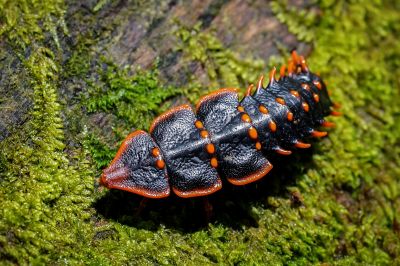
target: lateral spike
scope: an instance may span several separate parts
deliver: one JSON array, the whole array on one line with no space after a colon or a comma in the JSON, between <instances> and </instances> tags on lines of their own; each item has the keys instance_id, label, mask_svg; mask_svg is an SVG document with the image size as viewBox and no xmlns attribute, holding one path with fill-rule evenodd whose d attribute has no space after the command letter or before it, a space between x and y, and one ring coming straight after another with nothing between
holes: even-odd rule
<instances>
[{"instance_id":1,"label":"lateral spike","mask_svg":"<svg viewBox=\"0 0 400 266\"><path fill-rule=\"evenodd\" d=\"M342 106L338 103L334 102L332 106L334 109L340 109L341 107Z\"/></svg>"},{"instance_id":2,"label":"lateral spike","mask_svg":"<svg viewBox=\"0 0 400 266\"><path fill-rule=\"evenodd\" d=\"M330 115L335 116L340 116L343 114L340 112L336 111L332 111L331 110Z\"/></svg>"},{"instance_id":3,"label":"lateral spike","mask_svg":"<svg viewBox=\"0 0 400 266\"><path fill-rule=\"evenodd\" d=\"M293 62L296 64L294 65L300 65L301 61L300 63L300 59L296 51L297 50L293 50L291 54Z\"/></svg>"},{"instance_id":4,"label":"lateral spike","mask_svg":"<svg viewBox=\"0 0 400 266\"><path fill-rule=\"evenodd\" d=\"M246 94L246 96L250 96L253 88L254 86L254 84L250 84L247 89Z\"/></svg>"},{"instance_id":5,"label":"lateral spike","mask_svg":"<svg viewBox=\"0 0 400 266\"><path fill-rule=\"evenodd\" d=\"M287 155L285 156L292 154L292 151L283 149L281 147L277 147L273 150L275 150L275 152L281 155Z\"/></svg>"},{"instance_id":6,"label":"lateral spike","mask_svg":"<svg viewBox=\"0 0 400 266\"><path fill-rule=\"evenodd\" d=\"M306 61L304 57L305 56L300 56L300 60L301 68L303 72L309 72L309 69L306 63Z\"/></svg>"},{"instance_id":7,"label":"lateral spike","mask_svg":"<svg viewBox=\"0 0 400 266\"><path fill-rule=\"evenodd\" d=\"M289 60L288 65L288 75L291 76L293 75L295 66L294 65L293 61L291 60Z\"/></svg>"},{"instance_id":8,"label":"lateral spike","mask_svg":"<svg viewBox=\"0 0 400 266\"><path fill-rule=\"evenodd\" d=\"M323 127L331 128L336 126L335 123L327 121L325 121L320 125Z\"/></svg>"},{"instance_id":9,"label":"lateral spike","mask_svg":"<svg viewBox=\"0 0 400 266\"><path fill-rule=\"evenodd\" d=\"M273 68L270 73L269 76L269 85L271 85L275 82L276 78L275 80L276 71L276 67L273 67Z\"/></svg>"},{"instance_id":10,"label":"lateral spike","mask_svg":"<svg viewBox=\"0 0 400 266\"><path fill-rule=\"evenodd\" d=\"M285 76L286 72L286 65L285 64L281 66L280 71L280 79L281 79Z\"/></svg>"},{"instance_id":11,"label":"lateral spike","mask_svg":"<svg viewBox=\"0 0 400 266\"><path fill-rule=\"evenodd\" d=\"M324 131L322 131L312 130L310 133L312 137L319 138L327 136L328 132Z\"/></svg>"},{"instance_id":12,"label":"lateral spike","mask_svg":"<svg viewBox=\"0 0 400 266\"><path fill-rule=\"evenodd\" d=\"M264 75L261 75L258 81L257 86L257 91L258 91L263 88Z\"/></svg>"},{"instance_id":13,"label":"lateral spike","mask_svg":"<svg viewBox=\"0 0 400 266\"><path fill-rule=\"evenodd\" d=\"M296 141L294 144L295 147L298 148L304 149L306 148L310 148L311 146L312 145L308 143L304 143L300 141Z\"/></svg>"}]
</instances>

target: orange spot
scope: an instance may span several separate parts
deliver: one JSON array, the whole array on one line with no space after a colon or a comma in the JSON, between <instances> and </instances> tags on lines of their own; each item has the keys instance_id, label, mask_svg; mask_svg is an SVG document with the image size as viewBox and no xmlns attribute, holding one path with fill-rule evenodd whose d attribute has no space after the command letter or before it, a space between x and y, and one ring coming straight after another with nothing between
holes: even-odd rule
<instances>
[{"instance_id":1,"label":"orange spot","mask_svg":"<svg viewBox=\"0 0 400 266\"><path fill-rule=\"evenodd\" d=\"M313 97L315 102L319 102L319 95L315 93L313 93Z\"/></svg>"},{"instance_id":2,"label":"orange spot","mask_svg":"<svg viewBox=\"0 0 400 266\"><path fill-rule=\"evenodd\" d=\"M195 127L199 129L203 128L204 127L202 122L199 120L198 119L195 123Z\"/></svg>"},{"instance_id":3,"label":"orange spot","mask_svg":"<svg viewBox=\"0 0 400 266\"><path fill-rule=\"evenodd\" d=\"M165 167L165 163L164 160L161 159L156 161L156 165L158 169L163 169Z\"/></svg>"},{"instance_id":4,"label":"orange spot","mask_svg":"<svg viewBox=\"0 0 400 266\"><path fill-rule=\"evenodd\" d=\"M238 106L237 109L239 112L244 112L245 111L243 106Z\"/></svg>"},{"instance_id":5,"label":"orange spot","mask_svg":"<svg viewBox=\"0 0 400 266\"><path fill-rule=\"evenodd\" d=\"M343 114L340 112L336 111L332 111L329 113L333 116L340 116Z\"/></svg>"},{"instance_id":6,"label":"orange spot","mask_svg":"<svg viewBox=\"0 0 400 266\"><path fill-rule=\"evenodd\" d=\"M258 138L258 134L256 129L254 127L250 127L248 131L248 134L250 138L254 140Z\"/></svg>"},{"instance_id":7,"label":"orange spot","mask_svg":"<svg viewBox=\"0 0 400 266\"><path fill-rule=\"evenodd\" d=\"M283 155L290 155L292 152L288 150L285 150L280 148L276 148L275 151L277 153Z\"/></svg>"},{"instance_id":8,"label":"orange spot","mask_svg":"<svg viewBox=\"0 0 400 266\"><path fill-rule=\"evenodd\" d=\"M216 158L214 156L212 159L211 157L210 163L213 168L217 168L218 166L218 162Z\"/></svg>"},{"instance_id":9,"label":"orange spot","mask_svg":"<svg viewBox=\"0 0 400 266\"><path fill-rule=\"evenodd\" d=\"M335 127L335 124L332 122L324 121L321 125L321 126L330 128Z\"/></svg>"},{"instance_id":10,"label":"orange spot","mask_svg":"<svg viewBox=\"0 0 400 266\"><path fill-rule=\"evenodd\" d=\"M247 123L251 123L251 119L249 115L247 114L243 114L241 117L242 121Z\"/></svg>"},{"instance_id":11,"label":"orange spot","mask_svg":"<svg viewBox=\"0 0 400 266\"><path fill-rule=\"evenodd\" d=\"M208 138L209 136L209 135L208 131L204 130L203 129L200 133L201 137L204 138Z\"/></svg>"},{"instance_id":12,"label":"orange spot","mask_svg":"<svg viewBox=\"0 0 400 266\"><path fill-rule=\"evenodd\" d=\"M260 142L256 142L255 146L257 150L261 150L262 146Z\"/></svg>"},{"instance_id":13,"label":"orange spot","mask_svg":"<svg viewBox=\"0 0 400 266\"><path fill-rule=\"evenodd\" d=\"M290 93L297 98L300 98L300 96L298 92L294 90L291 90Z\"/></svg>"},{"instance_id":14,"label":"orange spot","mask_svg":"<svg viewBox=\"0 0 400 266\"><path fill-rule=\"evenodd\" d=\"M153 157L158 157L160 155L160 151L159 148L156 147L152 149L152 153Z\"/></svg>"},{"instance_id":15,"label":"orange spot","mask_svg":"<svg viewBox=\"0 0 400 266\"><path fill-rule=\"evenodd\" d=\"M288 121L292 121L293 119L293 113L292 112L288 112L287 115L287 117Z\"/></svg>"},{"instance_id":16,"label":"orange spot","mask_svg":"<svg viewBox=\"0 0 400 266\"><path fill-rule=\"evenodd\" d=\"M276 127L277 127L275 122L274 121L270 121L269 123L269 127L271 131L271 132L275 132L276 131Z\"/></svg>"},{"instance_id":17,"label":"orange spot","mask_svg":"<svg viewBox=\"0 0 400 266\"><path fill-rule=\"evenodd\" d=\"M320 91L322 89L322 85L321 82L317 81L313 81L313 83Z\"/></svg>"},{"instance_id":18,"label":"orange spot","mask_svg":"<svg viewBox=\"0 0 400 266\"><path fill-rule=\"evenodd\" d=\"M209 154L211 154L215 153L215 146L211 143L210 143L206 145L206 149Z\"/></svg>"},{"instance_id":19,"label":"orange spot","mask_svg":"<svg viewBox=\"0 0 400 266\"><path fill-rule=\"evenodd\" d=\"M304 89L308 91L310 91L310 86L308 84L304 83L301 84L301 85L303 88Z\"/></svg>"},{"instance_id":20,"label":"orange spot","mask_svg":"<svg viewBox=\"0 0 400 266\"><path fill-rule=\"evenodd\" d=\"M304 142L297 141L294 145L295 147L300 148L307 148L311 147L311 144L307 143L302 143Z\"/></svg>"},{"instance_id":21,"label":"orange spot","mask_svg":"<svg viewBox=\"0 0 400 266\"><path fill-rule=\"evenodd\" d=\"M304 111L307 112L309 111L309 105L307 103L303 102L302 105Z\"/></svg>"},{"instance_id":22,"label":"orange spot","mask_svg":"<svg viewBox=\"0 0 400 266\"><path fill-rule=\"evenodd\" d=\"M261 105L259 107L259 111L264 114L268 114L269 112L267 108L265 106Z\"/></svg>"},{"instance_id":23,"label":"orange spot","mask_svg":"<svg viewBox=\"0 0 400 266\"><path fill-rule=\"evenodd\" d=\"M285 105L286 104L284 99L280 98L276 98L275 100L277 100L275 101L282 105Z\"/></svg>"},{"instance_id":24,"label":"orange spot","mask_svg":"<svg viewBox=\"0 0 400 266\"><path fill-rule=\"evenodd\" d=\"M319 137L317 138L322 137L323 137L327 135L328 133L324 131L319 131L313 130L311 133L311 135L314 137Z\"/></svg>"}]
</instances>

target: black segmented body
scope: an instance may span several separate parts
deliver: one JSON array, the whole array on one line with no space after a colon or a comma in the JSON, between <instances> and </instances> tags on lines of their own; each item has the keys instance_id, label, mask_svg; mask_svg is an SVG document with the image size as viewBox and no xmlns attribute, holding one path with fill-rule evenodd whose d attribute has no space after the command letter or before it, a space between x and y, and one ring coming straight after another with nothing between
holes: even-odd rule
<instances>
[{"instance_id":1,"label":"black segmented body","mask_svg":"<svg viewBox=\"0 0 400 266\"><path fill-rule=\"evenodd\" d=\"M257 87L256 92L252 94L250 88L246 96L239 102L237 91L233 89L221 89L203 97L197 105L195 114L190 106L185 105L174 108L155 119L150 129L150 134L143 131L135 131L127 137L110 166L104 170L100 183L107 187L129 191L149 198L161 198L170 195L170 187L179 197L192 197L208 195L222 188L221 178L225 178L234 185L244 185L255 181L266 175L272 167L267 158L270 153L290 154L289 148L307 148L310 144L302 143L301 139L311 136L320 137L326 135L326 132L319 132L314 128L329 124L323 118L330 114L332 105L325 84L317 75L309 71L303 58L293 52L287 75L285 69L281 70L280 80L275 80L275 70L270 76L268 87L262 88L262 78Z\"/></svg>"}]
</instances>

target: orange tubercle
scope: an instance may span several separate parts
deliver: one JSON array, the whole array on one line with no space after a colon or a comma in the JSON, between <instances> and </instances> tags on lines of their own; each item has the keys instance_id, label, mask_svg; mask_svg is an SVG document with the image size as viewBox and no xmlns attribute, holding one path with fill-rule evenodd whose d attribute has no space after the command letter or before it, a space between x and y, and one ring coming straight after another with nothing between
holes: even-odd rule
<instances>
[{"instance_id":1,"label":"orange tubercle","mask_svg":"<svg viewBox=\"0 0 400 266\"><path fill-rule=\"evenodd\" d=\"M295 90L291 90L290 93L297 98L300 98L300 94L296 91Z\"/></svg>"},{"instance_id":2,"label":"orange tubercle","mask_svg":"<svg viewBox=\"0 0 400 266\"><path fill-rule=\"evenodd\" d=\"M215 146L211 143L207 144L206 147L207 153L211 154L215 153Z\"/></svg>"},{"instance_id":3,"label":"orange tubercle","mask_svg":"<svg viewBox=\"0 0 400 266\"><path fill-rule=\"evenodd\" d=\"M248 131L248 134L251 139L256 140L258 138L258 134L256 129L254 127L250 127Z\"/></svg>"},{"instance_id":4,"label":"orange tubercle","mask_svg":"<svg viewBox=\"0 0 400 266\"><path fill-rule=\"evenodd\" d=\"M244 107L239 105L237 108L238 111L240 112L244 112L245 111Z\"/></svg>"},{"instance_id":5,"label":"orange tubercle","mask_svg":"<svg viewBox=\"0 0 400 266\"><path fill-rule=\"evenodd\" d=\"M321 82L317 81L313 81L313 83L320 91L322 89L322 85Z\"/></svg>"},{"instance_id":6,"label":"orange tubercle","mask_svg":"<svg viewBox=\"0 0 400 266\"><path fill-rule=\"evenodd\" d=\"M160 152L159 148L156 147L152 149L152 153L153 157L157 157L160 156Z\"/></svg>"},{"instance_id":7,"label":"orange tubercle","mask_svg":"<svg viewBox=\"0 0 400 266\"><path fill-rule=\"evenodd\" d=\"M156 161L156 165L158 169L163 169L165 167L165 163L164 160L160 159Z\"/></svg>"},{"instance_id":8,"label":"orange tubercle","mask_svg":"<svg viewBox=\"0 0 400 266\"><path fill-rule=\"evenodd\" d=\"M256 142L255 146L256 150L261 150L262 146L260 142Z\"/></svg>"},{"instance_id":9,"label":"orange tubercle","mask_svg":"<svg viewBox=\"0 0 400 266\"><path fill-rule=\"evenodd\" d=\"M203 128L204 127L202 122L199 120L198 119L195 123L195 127L199 129Z\"/></svg>"},{"instance_id":10,"label":"orange tubercle","mask_svg":"<svg viewBox=\"0 0 400 266\"><path fill-rule=\"evenodd\" d=\"M203 129L200 133L201 137L204 138L208 138L209 136L209 135L208 131L204 130Z\"/></svg>"},{"instance_id":11,"label":"orange tubercle","mask_svg":"<svg viewBox=\"0 0 400 266\"><path fill-rule=\"evenodd\" d=\"M264 114L268 114L269 112L267 108L265 106L261 105L259 107L259 111Z\"/></svg>"},{"instance_id":12,"label":"orange tubercle","mask_svg":"<svg viewBox=\"0 0 400 266\"><path fill-rule=\"evenodd\" d=\"M303 89L306 89L304 90L310 91L310 86L308 84L304 83L301 84L301 85Z\"/></svg>"},{"instance_id":13,"label":"orange tubercle","mask_svg":"<svg viewBox=\"0 0 400 266\"><path fill-rule=\"evenodd\" d=\"M285 105L286 104L284 99L282 98L278 98L274 99L277 100L275 101L282 105Z\"/></svg>"},{"instance_id":14,"label":"orange tubercle","mask_svg":"<svg viewBox=\"0 0 400 266\"><path fill-rule=\"evenodd\" d=\"M319 102L319 95L315 93L313 93L313 97L315 102Z\"/></svg>"},{"instance_id":15,"label":"orange tubercle","mask_svg":"<svg viewBox=\"0 0 400 266\"><path fill-rule=\"evenodd\" d=\"M302 105L304 111L307 112L309 111L309 105L307 103L303 102Z\"/></svg>"},{"instance_id":16,"label":"orange tubercle","mask_svg":"<svg viewBox=\"0 0 400 266\"><path fill-rule=\"evenodd\" d=\"M213 168L217 168L218 166L218 161L214 156L212 159L211 157L210 163Z\"/></svg>"},{"instance_id":17,"label":"orange tubercle","mask_svg":"<svg viewBox=\"0 0 400 266\"><path fill-rule=\"evenodd\" d=\"M242 121L247 123L251 123L252 120L251 119L249 115L247 114L243 114L241 117Z\"/></svg>"},{"instance_id":18,"label":"orange tubercle","mask_svg":"<svg viewBox=\"0 0 400 266\"><path fill-rule=\"evenodd\" d=\"M271 131L271 132L275 132L276 131L276 127L277 127L275 122L274 121L270 121L269 123L269 127Z\"/></svg>"},{"instance_id":19,"label":"orange tubercle","mask_svg":"<svg viewBox=\"0 0 400 266\"><path fill-rule=\"evenodd\" d=\"M288 112L287 115L287 117L288 121L292 121L293 119L293 113L292 112Z\"/></svg>"}]
</instances>

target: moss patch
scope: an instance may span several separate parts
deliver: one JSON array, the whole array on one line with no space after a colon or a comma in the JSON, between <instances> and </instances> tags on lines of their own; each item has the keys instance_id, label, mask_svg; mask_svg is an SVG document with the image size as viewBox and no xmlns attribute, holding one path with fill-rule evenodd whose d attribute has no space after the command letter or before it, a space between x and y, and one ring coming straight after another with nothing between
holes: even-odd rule
<instances>
[{"instance_id":1,"label":"moss patch","mask_svg":"<svg viewBox=\"0 0 400 266\"><path fill-rule=\"evenodd\" d=\"M205 224L201 199L185 200L172 197L162 201L150 201L138 216L140 197L117 191L98 190L94 182L101 168L108 163L124 134L133 128L146 128L153 116L167 108L166 98L183 93L193 102L209 88L227 86L243 87L257 79L264 69L265 62L243 58L222 45L212 32L203 32L199 24L191 28L180 24L175 32L177 50L188 65L199 64L206 70L207 78L201 79L189 73L191 85L180 89L166 84L158 77L157 68L132 73L109 60L98 46L100 33L80 35L65 26L64 16L67 5L61 1L47 1L40 3L20 0L0 2L0 37L13 51L5 56L17 59L24 70L26 80L14 83L16 87L28 84L34 106L25 125L14 129L8 138L0 143L0 195L2 206L0 213L0 259L9 264L141 264L186 264L190 265L213 264L284 264L303 265L325 263L342 265L357 264L398 264L400 251L400 125L400 91L399 87L400 45L396 39L400 32L400 7L393 1L365 1L361 3L321 0L316 5L293 7L284 1L275 1L270 5L279 20L302 40L313 43L314 48L309 61L311 69L320 71L331 89L333 99L342 104L343 118L332 118L337 126L326 139L316 143L313 153L302 153L292 158L272 158L276 170L263 181L243 188L224 186L224 190L209 198L214 206L215 219ZM69 109L69 97L61 97L62 85L72 80L84 84L72 113ZM109 117L107 126L111 127L114 138L105 138L104 132L89 123L91 116ZM117 6L109 1L92 2L90 17ZM77 43L68 46L62 40L76 34ZM74 132L74 138L66 137L66 132Z\"/></svg>"}]
</instances>

